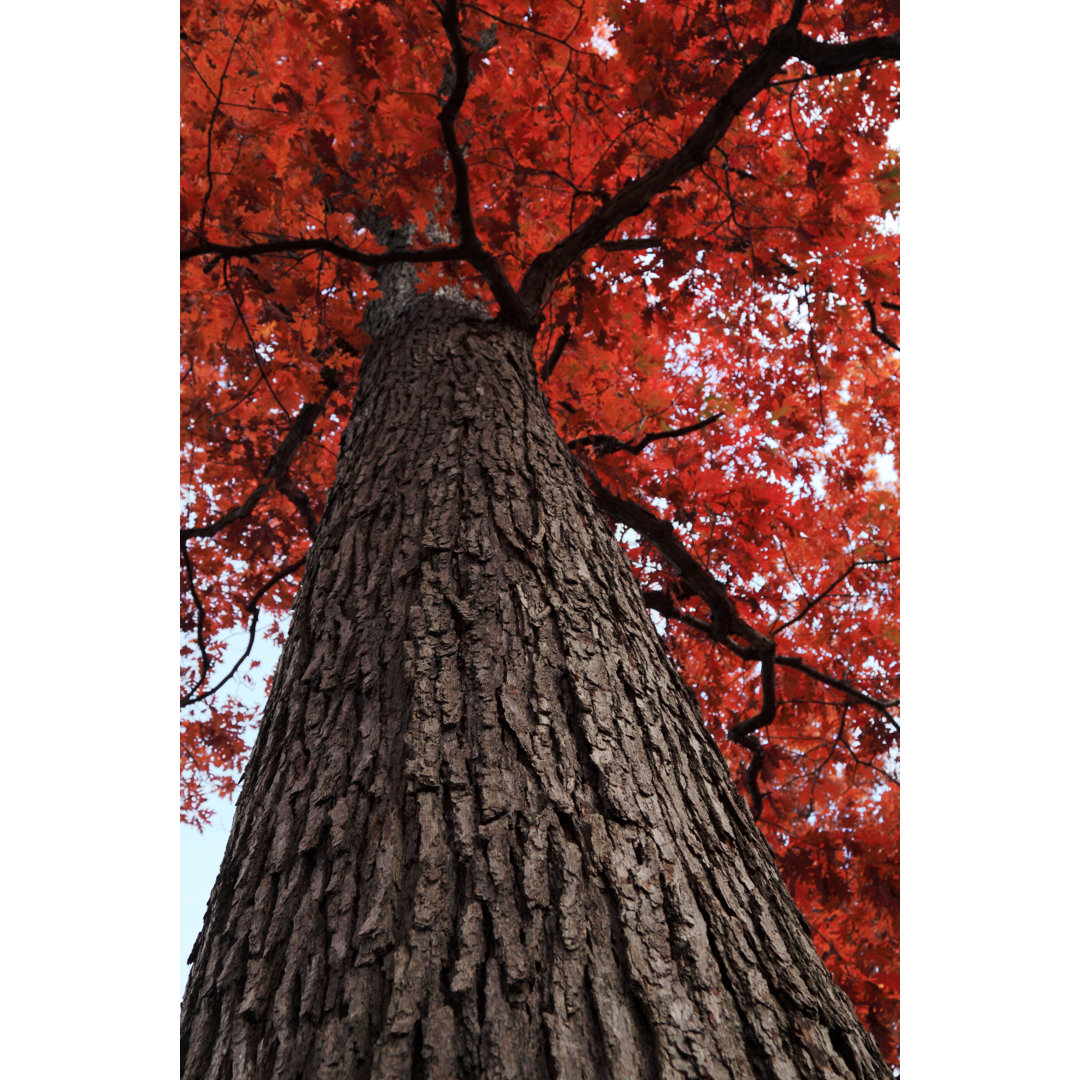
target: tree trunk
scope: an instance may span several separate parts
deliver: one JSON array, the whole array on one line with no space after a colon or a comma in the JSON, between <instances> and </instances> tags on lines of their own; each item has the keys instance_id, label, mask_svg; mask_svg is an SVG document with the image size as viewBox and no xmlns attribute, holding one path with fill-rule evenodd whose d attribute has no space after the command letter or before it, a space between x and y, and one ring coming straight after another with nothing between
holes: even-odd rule
<instances>
[{"instance_id":1,"label":"tree trunk","mask_svg":"<svg viewBox=\"0 0 1080 1080\"><path fill-rule=\"evenodd\" d=\"M507 1080L888 1077L889 1070L823 966L689 692L665 654L624 555L607 531L550 419L535 378L530 339L448 298L418 298L375 336L368 350L333 489L298 598L289 635L240 795L228 847L197 945L182 1014L182 1074L190 1080L476 1078Z\"/></svg>"}]
</instances>

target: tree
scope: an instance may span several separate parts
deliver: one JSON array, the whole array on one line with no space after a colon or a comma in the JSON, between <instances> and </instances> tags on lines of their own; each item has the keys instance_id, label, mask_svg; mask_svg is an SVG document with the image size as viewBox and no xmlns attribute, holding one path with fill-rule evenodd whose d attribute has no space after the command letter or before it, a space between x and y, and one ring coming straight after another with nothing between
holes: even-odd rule
<instances>
[{"instance_id":1,"label":"tree","mask_svg":"<svg viewBox=\"0 0 1080 1080\"><path fill-rule=\"evenodd\" d=\"M896 163L885 138L896 108L896 5L552 3L490 7L452 2L440 6L247 3L185 6L182 216L186 520L181 531L186 714L181 741L186 817L199 822L205 783L229 790L245 753L246 717L226 690L241 664L223 665L230 630L254 640L261 611L289 633L241 791L230 842L195 954L182 1020L187 1076L829 1076L889 1075L880 1054L823 968L778 870L811 920L816 941L886 1055L894 1057L896 980L896 488L880 475L896 446ZM707 729L733 755L744 804Z\"/></svg>"}]
</instances>

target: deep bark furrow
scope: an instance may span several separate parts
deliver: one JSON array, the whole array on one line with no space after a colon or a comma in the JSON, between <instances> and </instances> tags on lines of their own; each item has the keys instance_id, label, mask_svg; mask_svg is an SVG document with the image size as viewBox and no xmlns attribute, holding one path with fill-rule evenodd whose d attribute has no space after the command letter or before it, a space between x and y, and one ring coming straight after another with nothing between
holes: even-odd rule
<instances>
[{"instance_id":1,"label":"deep bark furrow","mask_svg":"<svg viewBox=\"0 0 1080 1080\"><path fill-rule=\"evenodd\" d=\"M383 323L364 359L353 417L342 441L339 470L294 612L293 625L239 799L233 831L194 960L183 1013L184 1075L191 1080L398 1080L402 1077L567 1080L880 1078L890 1075L817 958L690 694L668 661L624 558L596 512L572 457L557 438L537 387L529 338L449 299L419 298Z\"/></svg>"}]
</instances>

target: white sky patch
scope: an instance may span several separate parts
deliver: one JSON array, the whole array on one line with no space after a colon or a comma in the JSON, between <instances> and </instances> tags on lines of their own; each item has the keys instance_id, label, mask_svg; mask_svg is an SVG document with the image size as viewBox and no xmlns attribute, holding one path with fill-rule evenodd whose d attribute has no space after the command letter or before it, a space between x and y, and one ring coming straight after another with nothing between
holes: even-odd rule
<instances>
[{"instance_id":1,"label":"white sky patch","mask_svg":"<svg viewBox=\"0 0 1080 1080\"><path fill-rule=\"evenodd\" d=\"M871 459L871 463L879 481L883 485L895 490L898 485L899 477L896 467L895 453L891 452L875 454Z\"/></svg>"},{"instance_id":2,"label":"white sky patch","mask_svg":"<svg viewBox=\"0 0 1080 1080\"><path fill-rule=\"evenodd\" d=\"M878 219L875 226L877 232L881 235L899 235L899 220L897 215L892 211L887 211L884 216Z\"/></svg>"},{"instance_id":3,"label":"white sky patch","mask_svg":"<svg viewBox=\"0 0 1080 1080\"><path fill-rule=\"evenodd\" d=\"M615 29L614 25L605 18L601 18L594 28L589 44L598 55L605 59L610 59L617 55L618 51L611 39Z\"/></svg>"},{"instance_id":4,"label":"white sky patch","mask_svg":"<svg viewBox=\"0 0 1080 1080\"><path fill-rule=\"evenodd\" d=\"M628 527L620 525L615 529L615 537L624 547L633 548L641 548L646 546L641 536L634 530ZM647 610L654 625L661 637L666 634L667 626L667 620L650 606ZM646 553L643 562L646 570L656 571L661 569L661 564ZM664 500L656 500L660 503Z\"/></svg>"}]
</instances>

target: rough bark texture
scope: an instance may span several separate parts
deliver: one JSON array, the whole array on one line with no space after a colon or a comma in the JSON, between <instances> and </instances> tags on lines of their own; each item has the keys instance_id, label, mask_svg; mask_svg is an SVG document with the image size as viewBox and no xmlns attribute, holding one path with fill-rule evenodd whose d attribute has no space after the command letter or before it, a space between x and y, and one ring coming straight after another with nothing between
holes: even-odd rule
<instances>
[{"instance_id":1,"label":"rough bark texture","mask_svg":"<svg viewBox=\"0 0 1080 1080\"><path fill-rule=\"evenodd\" d=\"M530 340L449 299L421 298L380 329L364 360L354 415L343 442L338 476L309 564L192 967L182 1018L183 1070L187 1078L593 1080L867 1078L891 1074L822 964L687 689L665 654L624 556L598 516L536 388Z\"/></svg>"}]
</instances>

